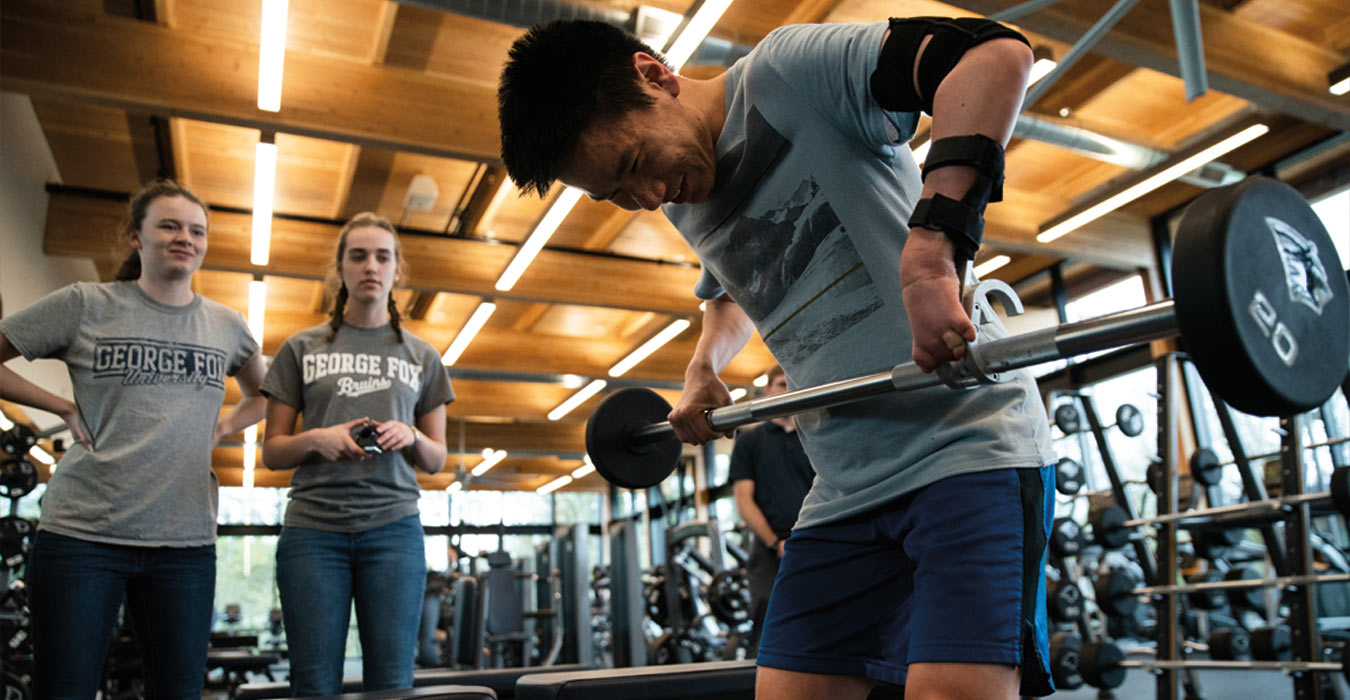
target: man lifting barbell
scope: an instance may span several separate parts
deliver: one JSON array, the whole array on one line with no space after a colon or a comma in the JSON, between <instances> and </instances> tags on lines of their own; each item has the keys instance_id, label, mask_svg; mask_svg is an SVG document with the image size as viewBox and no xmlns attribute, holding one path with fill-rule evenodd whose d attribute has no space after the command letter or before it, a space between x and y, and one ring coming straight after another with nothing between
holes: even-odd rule
<instances>
[{"instance_id":1,"label":"man lifting barbell","mask_svg":"<svg viewBox=\"0 0 1350 700\"><path fill-rule=\"evenodd\" d=\"M987 20L925 18L864 25L795 26L778 29L725 74L705 81L678 76L637 39L597 22L560 22L533 29L514 44L498 90L504 162L516 183L544 194L556 179L627 208L664 209L704 264L696 294L707 301L703 327L678 408L641 389L614 393L595 412L587 428L588 451L606 479L633 488L657 483L672 470L682 442L704 443L744 423L794 413L818 475L787 545L761 644L757 693L763 697L863 697L875 679L907 684L913 696L1010 697L1050 693L1043 567L1054 489L1048 421L1031 376L1015 369L1067 355L1203 329L1217 343L1235 335L1186 306L1212 291L1178 283L1179 299L1110 320L1011 338L987 307L989 296L1019 306L1010 290L982 284L961 297L963 273L979 244L985 204L1001 196L1003 151L1024 92L1031 54L1018 34ZM1253 373L1276 381L1232 391L1246 405L1306 400L1303 357L1291 351L1312 330L1274 289L1261 298L1254 372L1241 362L1201 372L1246 385ZM795 387L826 385L734 406L718 374L757 329ZM933 144L922 177L904 148L922 110L933 114ZM1343 278L1318 286L1313 301L1347 317ZM1209 312L1249 318L1250 294ZM1194 261L1196 278L1216 289L1214 260ZM1347 321L1336 320L1329 343L1346 347ZM1287 223L1295 243L1310 240L1300 218ZM1260 272L1270 256L1245 256ZM1269 367L1267 347L1289 368Z\"/></svg>"}]
</instances>

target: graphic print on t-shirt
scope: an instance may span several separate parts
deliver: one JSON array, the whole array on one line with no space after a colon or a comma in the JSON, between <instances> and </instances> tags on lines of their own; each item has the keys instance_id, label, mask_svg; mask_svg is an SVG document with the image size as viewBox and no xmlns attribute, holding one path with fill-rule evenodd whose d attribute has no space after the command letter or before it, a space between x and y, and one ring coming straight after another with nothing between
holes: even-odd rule
<instances>
[{"instance_id":1,"label":"graphic print on t-shirt","mask_svg":"<svg viewBox=\"0 0 1350 700\"><path fill-rule=\"evenodd\" d=\"M394 356L385 356L365 353L331 352L305 354L302 359L303 383L307 385L331 375L345 375L336 379L336 390L338 395L353 398L379 391L388 391L396 380L401 382L416 392L420 390L423 367Z\"/></svg>"},{"instance_id":2,"label":"graphic print on t-shirt","mask_svg":"<svg viewBox=\"0 0 1350 700\"><path fill-rule=\"evenodd\" d=\"M719 177L726 174L725 194L756 188L782 192L782 196L756 199L775 203L763 211L740 210L716 235L720 241L703 240L722 247L718 257L718 281L755 322L762 336L780 362L789 365L813 353L884 306L858 252L818 183L812 178L786 183L775 180L770 173L793 145L752 108L749 119L757 128L747 130L747 143L741 154L761 154L752 168L748 156L735 163L725 156L718 164ZM806 315L815 321L807 324L797 317L814 303L829 311L815 310Z\"/></svg>"},{"instance_id":3,"label":"graphic print on t-shirt","mask_svg":"<svg viewBox=\"0 0 1350 700\"><path fill-rule=\"evenodd\" d=\"M216 348L184 343L144 338L100 338L95 341L93 375L97 378L120 378L123 386L177 384L223 388L227 365L226 353Z\"/></svg>"}]
</instances>

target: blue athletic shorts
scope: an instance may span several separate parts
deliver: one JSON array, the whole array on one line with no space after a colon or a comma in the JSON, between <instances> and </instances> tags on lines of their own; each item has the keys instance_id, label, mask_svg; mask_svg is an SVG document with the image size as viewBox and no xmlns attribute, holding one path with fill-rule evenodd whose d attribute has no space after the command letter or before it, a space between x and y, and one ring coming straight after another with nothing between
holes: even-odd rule
<instances>
[{"instance_id":1,"label":"blue athletic shorts","mask_svg":"<svg viewBox=\"0 0 1350 700\"><path fill-rule=\"evenodd\" d=\"M1054 509L1053 467L985 471L949 477L864 514L836 522L792 531L772 593L758 657L758 665L807 673L859 676L904 685L909 663L954 662L1021 666L1021 695L1040 697L1054 692L1049 672L1045 582L1046 545Z\"/></svg>"}]
</instances>

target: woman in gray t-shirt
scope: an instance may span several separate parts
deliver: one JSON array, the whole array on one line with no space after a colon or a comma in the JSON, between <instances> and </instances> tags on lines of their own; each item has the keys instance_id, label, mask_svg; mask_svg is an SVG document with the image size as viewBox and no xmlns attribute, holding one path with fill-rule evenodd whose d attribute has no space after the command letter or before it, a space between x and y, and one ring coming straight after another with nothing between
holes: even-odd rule
<instances>
[{"instance_id":1,"label":"woman in gray t-shirt","mask_svg":"<svg viewBox=\"0 0 1350 700\"><path fill-rule=\"evenodd\" d=\"M75 400L58 397L0 365L0 398L56 414L68 424L75 440L51 473L26 574L32 615L36 697L94 697L122 598L143 649L147 685L164 697L201 696L215 586L216 481L210 460L213 447L221 439L259 421L266 407L259 390L265 369L256 344L241 314L194 293L190 285L207 249L207 211L200 199L174 182L160 180L133 197L122 233L133 249L112 283L77 283L55 291L0 322L0 364L17 357L58 359L67 364ZM227 375L236 377L244 397L225 417L220 416Z\"/></svg>"},{"instance_id":2,"label":"woman in gray t-shirt","mask_svg":"<svg viewBox=\"0 0 1350 700\"><path fill-rule=\"evenodd\" d=\"M454 398L437 350L399 326L399 313L391 295L403 261L393 225L374 214L360 214L342 228L335 257L340 285L330 322L291 335L277 353L262 387L268 401L264 463L271 469L296 469L277 553L277 579L287 635L292 691L298 697L340 694L349 615L354 599L363 651L364 689L409 688L426 572L424 537L418 511L419 488L414 469L437 473L445 464L445 404ZM296 432L297 418L303 413L304 431Z\"/></svg>"}]
</instances>

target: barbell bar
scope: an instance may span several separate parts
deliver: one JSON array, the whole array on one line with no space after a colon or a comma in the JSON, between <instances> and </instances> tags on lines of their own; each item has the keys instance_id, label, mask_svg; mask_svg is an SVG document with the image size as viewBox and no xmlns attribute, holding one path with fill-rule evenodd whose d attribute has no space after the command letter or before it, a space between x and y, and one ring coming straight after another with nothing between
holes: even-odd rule
<instances>
[{"instance_id":1,"label":"barbell bar","mask_svg":"<svg viewBox=\"0 0 1350 700\"><path fill-rule=\"evenodd\" d=\"M1129 591L1134 595L1159 595L1177 593L1186 593L1210 590L1223 590L1266 587L1281 588L1310 584L1350 582L1350 574L1336 574L1284 576L1267 579L1243 579L1184 584L1139 587Z\"/></svg>"},{"instance_id":2,"label":"barbell bar","mask_svg":"<svg viewBox=\"0 0 1350 700\"><path fill-rule=\"evenodd\" d=\"M1225 401L1239 410L1260 415L1286 415L1306 411L1323 403L1345 379L1350 346L1350 294L1330 237L1309 205L1295 190L1277 181L1258 177L1204 193L1183 214L1174 248L1174 298L1093 319L969 344L963 358L927 373L911 362L883 371L713 409L704 415L713 432L724 433L746 424L849 403L896 392L912 392L946 385L956 390L999 381L1003 373L1058 359L1180 336L1202 377ZM601 475L621 487L644 488L657 484L674 470L682 447L668 420L670 404L649 389L629 388L612 393L593 412L586 427L586 448ZM966 300L967 308L989 312L986 290L1019 308L1020 302L1007 284L984 282Z\"/></svg>"},{"instance_id":3,"label":"barbell bar","mask_svg":"<svg viewBox=\"0 0 1350 700\"><path fill-rule=\"evenodd\" d=\"M1223 468L1238 463L1235 459L1220 461L1216 453L1208 448L1200 448L1191 455L1189 462L1191 475L1195 478L1197 482L1205 486L1217 485L1221 480ZM1325 447L1330 447L1350 443L1350 437L1337 437L1326 440L1307 444L1302 446L1305 451L1310 451ZM1250 463L1282 456L1282 450L1276 451L1246 456L1246 460Z\"/></svg>"},{"instance_id":4,"label":"barbell bar","mask_svg":"<svg viewBox=\"0 0 1350 700\"><path fill-rule=\"evenodd\" d=\"M1103 689L1113 689L1123 684L1125 671L1129 669L1138 669L1158 672L1170 669L1251 670L1271 670L1292 674L1312 672L1340 672L1350 681L1350 654L1345 654L1341 662L1318 661L1218 660L1209 659L1143 660L1127 660L1122 650L1111 642L1085 642L1079 653L1078 669L1087 684Z\"/></svg>"}]
</instances>

